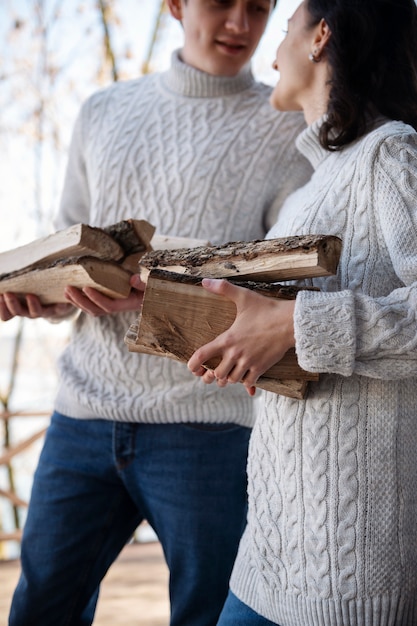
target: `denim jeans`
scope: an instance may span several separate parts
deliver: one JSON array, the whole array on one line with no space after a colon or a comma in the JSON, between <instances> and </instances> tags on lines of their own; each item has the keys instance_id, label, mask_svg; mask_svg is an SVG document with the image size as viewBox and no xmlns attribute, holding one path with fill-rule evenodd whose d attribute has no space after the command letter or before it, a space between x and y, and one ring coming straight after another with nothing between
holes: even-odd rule
<instances>
[{"instance_id":1,"label":"denim jeans","mask_svg":"<svg viewBox=\"0 0 417 626\"><path fill-rule=\"evenodd\" d=\"M170 572L171 626L215 626L228 592L228 581L240 538L246 522L246 459L250 430L234 425L117 423L104 420L77 420L54 412L35 474L30 504L22 541L22 572L13 598L9 626L85 626L92 623L99 586L106 572L143 519L147 519L159 537Z\"/></svg>"},{"instance_id":2,"label":"denim jeans","mask_svg":"<svg viewBox=\"0 0 417 626\"><path fill-rule=\"evenodd\" d=\"M249 607L238 599L230 590L218 622L216 626L278 626L277 624L259 615Z\"/></svg>"}]
</instances>

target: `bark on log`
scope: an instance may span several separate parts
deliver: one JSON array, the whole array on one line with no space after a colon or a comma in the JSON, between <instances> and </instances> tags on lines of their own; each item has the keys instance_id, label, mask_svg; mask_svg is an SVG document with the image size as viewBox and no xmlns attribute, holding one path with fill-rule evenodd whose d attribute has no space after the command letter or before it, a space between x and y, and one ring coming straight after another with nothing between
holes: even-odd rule
<instances>
[{"instance_id":1,"label":"bark on log","mask_svg":"<svg viewBox=\"0 0 417 626\"><path fill-rule=\"evenodd\" d=\"M177 250L151 251L145 254L140 261L140 272L142 279L146 281L149 270L157 268L198 277L226 278L230 277L243 280L270 281L289 280L334 274L337 268L341 249L341 241L338 237L325 235L304 235L275 239L247 242L233 242L219 246L199 247L191 249L186 248Z\"/></svg>"}]
</instances>

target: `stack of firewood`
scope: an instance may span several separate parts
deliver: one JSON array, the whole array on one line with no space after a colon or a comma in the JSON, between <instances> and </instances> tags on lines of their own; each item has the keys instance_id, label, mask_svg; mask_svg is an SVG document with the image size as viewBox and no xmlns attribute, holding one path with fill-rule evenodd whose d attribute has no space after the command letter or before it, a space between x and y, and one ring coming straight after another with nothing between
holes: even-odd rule
<instances>
[{"instance_id":1,"label":"stack of firewood","mask_svg":"<svg viewBox=\"0 0 417 626\"><path fill-rule=\"evenodd\" d=\"M296 297L299 287L277 284L277 281L286 281L335 274L341 252L341 240L335 236L310 235L249 242L235 242L220 246L205 246L172 250L155 250L144 253L139 262L139 272L146 286L142 309L136 322L131 325L124 339L129 351L169 357L186 363L195 350L223 332L234 322L236 311L234 303L221 296L210 293L202 288L201 281L203 277L224 278L269 297L292 299ZM258 381L257 387L295 398L304 398L309 381L318 380L318 374L307 372L299 367L294 349L289 350L284 358L267 371ZM219 361L205 363L206 368L214 369Z\"/></svg>"},{"instance_id":2,"label":"stack of firewood","mask_svg":"<svg viewBox=\"0 0 417 626\"><path fill-rule=\"evenodd\" d=\"M104 228L99 228L80 223L0 254L0 293L12 292L18 295L33 294L38 296L43 304L65 302L64 290L66 285L82 288L88 286L94 287L111 298L126 298L131 290L129 282L132 272L137 271L137 264L141 256L152 248L150 241L155 229L145 220L128 219Z\"/></svg>"},{"instance_id":3,"label":"stack of firewood","mask_svg":"<svg viewBox=\"0 0 417 626\"><path fill-rule=\"evenodd\" d=\"M330 275L336 272L341 250L341 240L335 236L311 235L259 241L229 243L222 246L212 246L204 241L155 235L153 226L144 220L128 219L104 228L96 228L82 223L0 254L0 293L12 292L22 296L28 293L37 294L43 304L65 302L65 285L80 287L91 286L112 298L126 298L130 292L130 275L138 271L146 284L143 305L138 318L127 331L125 341L129 351L163 356L186 362L196 349L223 332L233 323L236 313L235 304L225 298L208 292L201 287L203 277L224 278L270 297L294 299L299 288L277 282ZM291 350L259 379L257 387L299 399L305 396L308 381L318 380L318 374L307 372L298 365L295 351ZM204 365L213 370L218 363L214 360Z\"/></svg>"}]
</instances>

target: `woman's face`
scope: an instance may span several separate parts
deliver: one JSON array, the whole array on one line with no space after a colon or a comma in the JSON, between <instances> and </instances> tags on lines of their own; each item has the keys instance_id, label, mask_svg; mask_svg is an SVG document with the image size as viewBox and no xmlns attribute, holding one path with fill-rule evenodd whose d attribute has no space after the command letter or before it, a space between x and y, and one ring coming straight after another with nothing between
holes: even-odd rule
<instances>
[{"instance_id":1,"label":"woman's face","mask_svg":"<svg viewBox=\"0 0 417 626\"><path fill-rule=\"evenodd\" d=\"M309 55L312 51L315 29L308 26L308 13L305 0L304 0L289 20L287 34L277 51L273 67L280 72L280 78L271 95L270 100L272 106L279 110L303 110L311 92L314 76L314 63L309 59Z\"/></svg>"}]
</instances>

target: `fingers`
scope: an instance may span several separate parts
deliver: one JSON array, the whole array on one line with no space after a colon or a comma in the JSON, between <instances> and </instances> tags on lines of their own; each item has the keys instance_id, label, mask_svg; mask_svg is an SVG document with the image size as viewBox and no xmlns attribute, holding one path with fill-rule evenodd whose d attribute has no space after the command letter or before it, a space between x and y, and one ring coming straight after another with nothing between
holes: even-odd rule
<instances>
[{"instance_id":1,"label":"fingers","mask_svg":"<svg viewBox=\"0 0 417 626\"><path fill-rule=\"evenodd\" d=\"M116 313L126 311L138 311L141 306L143 298L143 292L133 289L127 298L114 299L107 296L95 289L90 287L86 287L81 290L71 286L67 286L64 291L66 299L85 313L95 317L107 314Z\"/></svg>"},{"instance_id":2,"label":"fingers","mask_svg":"<svg viewBox=\"0 0 417 626\"><path fill-rule=\"evenodd\" d=\"M228 333L224 333L212 341L208 343L197 350L192 356L188 362L188 367L193 374L197 376L203 376L205 370L204 365L214 357L222 355L220 362L213 370L213 375L219 386L224 386L228 383L235 383L244 382L249 386L255 385L261 372L249 363L245 355L239 346L233 346L233 337Z\"/></svg>"},{"instance_id":3,"label":"fingers","mask_svg":"<svg viewBox=\"0 0 417 626\"><path fill-rule=\"evenodd\" d=\"M229 384L244 383L247 388L254 387L258 379L259 375L256 371L252 371L245 363L236 363L233 358L231 359L224 358L215 369L207 369L204 365L205 361L209 361L210 357L205 358L203 354L209 354L212 349L214 354L218 352L213 341L211 344L207 344L195 352L188 363L188 367L193 374L202 378L205 383L210 384L215 381L219 387L224 387ZM250 395L254 394L253 390Z\"/></svg>"},{"instance_id":4,"label":"fingers","mask_svg":"<svg viewBox=\"0 0 417 626\"><path fill-rule=\"evenodd\" d=\"M135 289L139 291L145 291L146 285L141 279L139 274L133 274L130 278L130 285Z\"/></svg>"},{"instance_id":5,"label":"fingers","mask_svg":"<svg viewBox=\"0 0 417 626\"><path fill-rule=\"evenodd\" d=\"M42 305L40 299L36 296L32 294L28 294L19 297L13 293L6 293L0 296L0 320L7 321L17 316L35 319L39 317L51 320L60 321L71 314L73 307L69 304L63 303L47 305Z\"/></svg>"},{"instance_id":6,"label":"fingers","mask_svg":"<svg viewBox=\"0 0 417 626\"><path fill-rule=\"evenodd\" d=\"M254 386L249 386L245 385L246 390L249 396L253 397L255 395L256 391L256 387Z\"/></svg>"},{"instance_id":7,"label":"fingers","mask_svg":"<svg viewBox=\"0 0 417 626\"><path fill-rule=\"evenodd\" d=\"M205 384L210 384L216 382L217 386L221 388L225 387L231 383L238 382L243 383L245 387L247 392L251 397L255 395L256 391L255 385L248 385L244 380L234 381L227 379L218 378L215 371L202 367L198 373L194 372L194 375L201 376L202 380Z\"/></svg>"},{"instance_id":8,"label":"fingers","mask_svg":"<svg viewBox=\"0 0 417 626\"><path fill-rule=\"evenodd\" d=\"M3 321L7 321L13 318L14 316L13 312L10 309L7 303L6 298L6 294L4 295L0 294L0 319Z\"/></svg>"},{"instance_id":9,"label":"fingers","mask_svg":"<svg viewBox=\"0 0 417 626\"><path fill-rule=\"evenodd\" d=\"M187 365L191 372L197 376L202 376L202 369L204 364L212 357L219 353L219 349L217 348L219 341L219 337L213 341L206 344L200 348L196 350L188 362Z\"/></svg>"},{"instance_id":10,"label":"fingers","mask_svg":"<svg viewBox=\"0 0 417 626\"><path fill-rule=\"evenodd\" d=\"M28 295L19 297L13 293L5 293L0 298L0 310L1 318L4 322L16 316L32 318L43 317L43 308L38 298L33 295Z\"/></svg>"},{"instance_id":11,"label":"fingers","mask_svg":"<svg viewBox=\"0 0 417 626\"><path fill-rule=\"evenodd\" d=\"M209 384L213 383L216 379L213 371L211 370L205 369L203 374L202 375L202 379L204 383Z\"/></svg>"},{"instance_id":12,"label":"fingers","mask_svg":"<svg viewBox=\"0 0 417 626\"><path fill-rule=\"evenodd\" d=\"M64 294L67 300L74 306L78 308L85 313L94 316L104 315L105 311L97 305L81 290L77 288L71 286L67 286L64 291Z\"/></svg>"},{"instance_id":13,"label":"fingers","mask_svg":"<svg viewBox=\"0 0 417 626\"><path fill-rule=\"evenodd\" d=\"M245 291L243 288L233 284L224 279L214 279L204 278L202 281L203 288L212 293L223 296L233 301L237 304L239 299Z\"/></svg>"},{"instance_id":14,"label":"fingers","mask_svg":"<svg viewBox=\"0 0 417 626\"><path fill-rule=\"evenodd\" d=\"M249 373L247 366L243 363L233 360L233 358L229 359L225 356L219 365L219 366L214 369L214 374L217 381L225 381L233 384L241 382L245 380Z\"/></svg>"},{"instance_id":15,"label":"fingers","mask_svg":"<svg viewBox=\"0 0 417 626\"><path fill-rule=\"evenodd\" d=\"M119 310L118 301L109 297L95 289L90 287L86 287L81 290L82 294L80 302L82 302L83 306L87 309L86 312L92 315L99 315L108 314Z\"/></svg>"},{"instance_id":16,"label":"fingers","mask_svg":"<svg viewBox=\"0 0 417 626\"><path fill-rule=\"evenodd\" d=\"M39 317L47 317L50 310L50 306L43 306L40 301L40 300L37 296L30 294L26 294L26 302L28 313L28 317L35 319Z\"/></svg>"},{"instance_id":17,"label":"fingers","mask_svg":"<svg viewBox=\"0 0 417 626\"><path fill-rule=\"evenodd\" d=\"M206 367L201 367L199 371L193 372L195 376L200 376L205 384L210 384L216 382L219 387L226 387L231 381L227 379L218 378L213 370L204 368Z\"/></svg>"}]
</instances>

